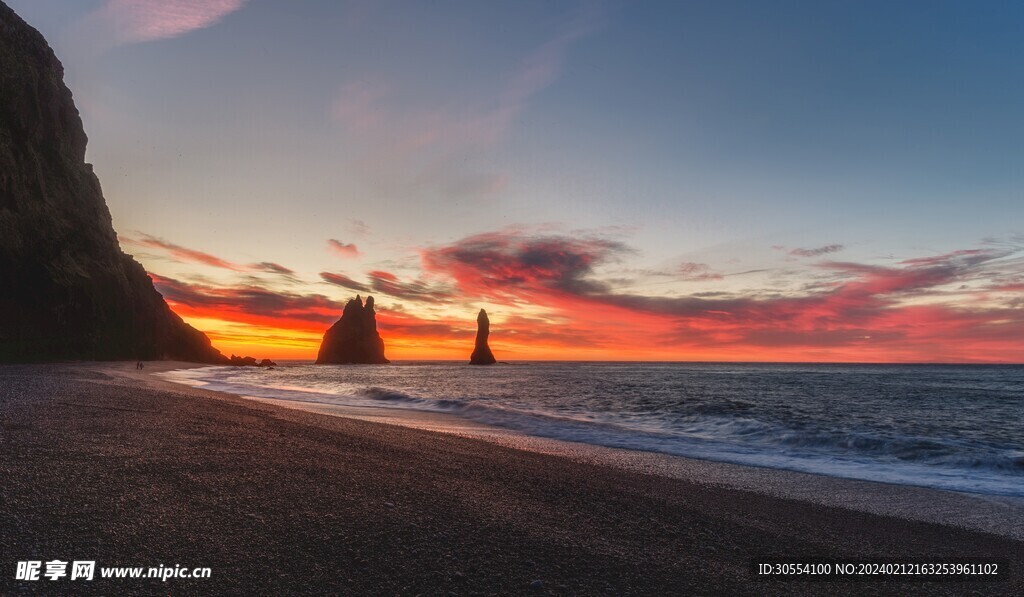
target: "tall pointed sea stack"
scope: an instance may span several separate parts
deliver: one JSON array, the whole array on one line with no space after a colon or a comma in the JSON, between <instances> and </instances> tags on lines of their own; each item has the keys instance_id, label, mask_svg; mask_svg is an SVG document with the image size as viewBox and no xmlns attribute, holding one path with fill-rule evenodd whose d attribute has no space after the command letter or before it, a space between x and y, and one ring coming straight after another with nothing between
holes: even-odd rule
<instances>
[{"instance_id":1,"label":"tall pointed sea stack","mask_svg":"<svg viewBox=\"0 0 1024 597\"><path fill-rule=\"evenodd\" d=\"M491 350L488 345L489 329L489 319L484 309L481 309L477 317L478 329L475 343L475 347L470 360L470 365L488 365L495 364L496 360Z\"/></svg>"},{"instance_id":2,"label":"tall pointed sea stack","mask_svg":"<svg viewBox=\"0 0 1024 597\"><path fill-rule=\"evenodd\" d=\"M385 364L391 362L384 356L384 343L377 330L373 296L367 297L365 307L359 295L346 304L341 318L325 332L315 364Z\"/></svg>"},{"instance_id":3,"label":"tall pointed sea stack","mask_svg":"<svg viewBox=\"0 0 1024 597\"><path fill-rule=\"evenodd\" d=\"M173 359L217 363L226 361L205 335L188 325L169 308L140 264L121 251L98 180L85 158L87 138L71 93L63 82L63 68L42 36L0 1L0 362L76 359Z\"/></svg>"}]
</instances>

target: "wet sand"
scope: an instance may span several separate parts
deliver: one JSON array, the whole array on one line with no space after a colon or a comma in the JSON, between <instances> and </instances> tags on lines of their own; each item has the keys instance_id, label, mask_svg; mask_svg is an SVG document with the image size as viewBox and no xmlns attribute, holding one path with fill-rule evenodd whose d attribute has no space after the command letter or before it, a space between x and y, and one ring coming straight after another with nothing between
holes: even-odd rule
<instances>
[{"instance_id":1,"label":"wet sand","mask_svg":"<svg viewBox=\"0 0 1024 597\"><path fill-rule=\"evenodd\" d=\"M405 409L357 407L245 396L246 399L292 409L449 434L485 441L512 448L567 458L582 463L612 467L622 470L669 477L701 484L751 491L762 494L917 521L932 522L995 534L1024 541L1024 498L955 492L919 487L841 478L792 471L694 459L659 453L620 449L531 436L441 413Z\"/></svg>"},{"instance_id":2,"label":"wet sand","mask_svg":"<svg viewBox=\"0 0 1024 597\"><path fill-rule=\"evenodd\" d=\"M179 364L150 364L140 373L131 364L86 364L0 367L0 550L3 558L0 592L234 594L326 593L473 594L824 594L1022 594L1024 543L1013 537L1020 524L1013 503L891 486L860 506L855 498L869 488L827 478L653 456L635 458L588 448L576 452L468 437L300 410L171 384L151 374ZM1009 563L1011 579L995 583L757 581L750 574L751 560L770 557L939 559L972 557ZM97 566L209 566L211 579L55 581L16 582L13 573L17 560L97 560ZM931 523L913 519L937 495L953 496ZM983 510L987 513L962 512L969 528L955 525L958 508ZM970 529L986 524L1010 530L1001 534ZM800 478L811 488L798 492Z\"/></svg>"}]
</instances>

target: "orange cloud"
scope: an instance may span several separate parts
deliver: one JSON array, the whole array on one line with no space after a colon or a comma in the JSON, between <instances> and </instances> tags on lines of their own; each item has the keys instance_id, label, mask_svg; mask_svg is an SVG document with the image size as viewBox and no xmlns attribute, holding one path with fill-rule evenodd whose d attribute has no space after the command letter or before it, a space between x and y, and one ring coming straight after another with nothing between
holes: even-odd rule
<instances>
[{"instance_id":1,"label":"orange cloud","mask_svg":"<svg viewBox=\"0 0 1024 597\"><path fill-rule=\"evenodd\" d=\"M196 317L309 332L322 331L340 315L343 305L324 296L315 294L307 295L284 292L276 292L252 285L216 286L205 284L190 284L166 277L150 274L155 286L175 311L184 317Z\"/></svg>"}]
</instances>

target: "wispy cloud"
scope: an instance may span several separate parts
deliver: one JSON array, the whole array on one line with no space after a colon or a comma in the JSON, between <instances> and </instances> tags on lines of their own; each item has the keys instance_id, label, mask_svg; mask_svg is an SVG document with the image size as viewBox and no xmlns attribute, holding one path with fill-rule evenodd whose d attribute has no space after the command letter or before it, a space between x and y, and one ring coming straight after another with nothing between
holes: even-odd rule
<instances>
[{"instance_id":1,"label":"wispy cloud","mask_svg":"<svg viewBox=\"0 0 1024 597\"><path fill-rule=\"evenodd\" d=\"M723 279L723 275L712 271L707 264L702 263L688 262L680 263L678 270L678 278L685 281L698 281L719 280Z\"/></svg>"},{"instance_id":2,"label":"wispy cloud","mask_svg":"<svg viewBox=\"0 0 1024 597\"><path fill-rule=\"evenodd\" d=\"M350 258L359 257L361 254L356 245L352 243L344 243L336 239L330 239L327 241L328 249L340 256Z\"/></svg>"},{"instance_id":3,"label":"wispy cloud","mask_svg":"<svg viewBox=\"0 0 1024 597\"><path fill-rule=\"evenodd\" d=\"M831 244L812 248L794 248L789 251L789 255L800 257L816 257L841 251L845 246L841 244Z\"/></svg>"},{"instance_id":4,"label":"wispy cloud","mask_svg":"<svg viewBox=\"0 0 1024 597\"><path fill-rule=\"evenodd\" d=\"M384 124L389 114L382 104L389 94L389 88L382 82L359 80L343 85L336 95L331 107L331 118L353 132L365 131Z\"/></svg>"},{"instance_id":5,"label":"wispy cloud","mask_svg":"<svg viewBox=\"0 0 1024 597\"><path fill-rule=\"evenodd\" d=\"M138 238L120 237L121 242L129 244L161 250L175 259L182 261L196 263L239 272L246 271L247 267L218 257L209 253L184 247L157 237L145 234Z\"/></svg>"},{"instance_id":6,"label":"wispy cloud","mask_svg":"<svg viewBox=\"0 0 1024 597\"><path fill-rule=\"evenodd\" d=\"M348 231L354 236L362 238L369 234L370 228L363 220L353 218L348 221Z\"/></svg>"},{"instance_id":7,"label":"wispy cloud","mask_svg":"<svg viewBox=\"0 0 1024 597\"><path fill-rule=\"evenodd\" d=\"M189 248L148 234L142 234L138 238L119 236L119 241L125 244L159 250L174 260L182 262L193 263L238 272L270 273L291 278L296 274L293 270L277 263L271 262L262 262L247 264L236 263L203 251Z\"/></svg>"},{"instance_id":8,"label":"wispy cloud","mask_svg":"<svg viewBox=\"0 0 1024 597\"><path fill-rule=\"evenodd\" d=\"M95 14L111 31L116 42L122 44L144 42L177 37L192 31L209 27L215 25L228 15L242 8L247 0L108 0Z\"/></svg>"},{"instance_id":9,"label":"wispy cloud","mask_svg":"<svg viewBox=\"0 0 1024 597\"><path fill-rule=\"evenodd\" d=\"M517 118L527 107L532 98L556 82L561 74L569 51L573 44L601 28L605 18L597 4L584 3L557 34L528 54L503 80L504 85L487 87L485 91L463 95L446 103L425 106L419 101L412 107L403 102L408 94L399 81L372 79L350 81L341 86L330 108L330 117L366 152L359 171L374 176L390 187L402 183L420 193L427 189L451 197L482 197L501 191L507 186L508 173L480 167L477 158L484 152L501 143Z\"/></svg>"},{"instance_id":10,"label":"wispy cloud","mask_svg":"<svg viewBox=\"0 0 1024 597\"><path fill-rule=\"evenodd\" d=\"M254 271L260 271L268 273L278 274L284 276L294 276L295 272L288 268L279 264L271 262L262 262L258 263L250 264L249 268Z\"/></svg>"},{"instance_id":11,"label":"wispy cloud","mask_svg":"<svg viewBox=\"0 0 1024 597\"><path fill-rule=\"evenodd\" d=\"M402 281L392 273L384 271L372 271L368 273L373 290L400 299L421 302L429 302L434 303L447 302L453 298L452 290L446 287L432 285L422 280Z\"/></svg>"},{"instance_id":12,"label":"wispy cloud","mask_svg":"<svg viewBox=\"0 0 1024 597\"><path fill-rule=\"evenodd\" d=\"M499 108L490 116L501 129L507 127L515 116L522 110L529 99L555 82L561 73L567 52L573 43L594 33L603 26L604 16L596 4L582 4L562 32L539 47L522 63L518 72L513 76L501 95Z\"/></svg>"}]
</instances>

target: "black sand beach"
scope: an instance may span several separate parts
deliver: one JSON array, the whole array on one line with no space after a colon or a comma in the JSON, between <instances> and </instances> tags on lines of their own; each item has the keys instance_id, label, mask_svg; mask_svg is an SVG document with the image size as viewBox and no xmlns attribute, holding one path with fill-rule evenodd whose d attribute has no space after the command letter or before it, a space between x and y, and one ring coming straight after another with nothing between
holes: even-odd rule
<instances>
[{"instance_id":1,"label":"black sand beach","mask_svg":"<svg viewBox=\"0 0 1024 597\"><path fill-rule=\"evenodd\" d=\"M130 364L4 366L0 370L0 548L3 557L2 594L49 592L212 594L352 593L379 594L1021 594L1024 542L944 525L910 521L589 464L454 436L294 410L170 384L133 370ZM768 582L751 578L751 560L770 557L939 559L972 557L1009 563L1011 579L996 583ZM210 579L55 581L16 582L13 574L17 560L97 560L97 566L166 566L211 567Z\"/></svg>"}]
</instances>

